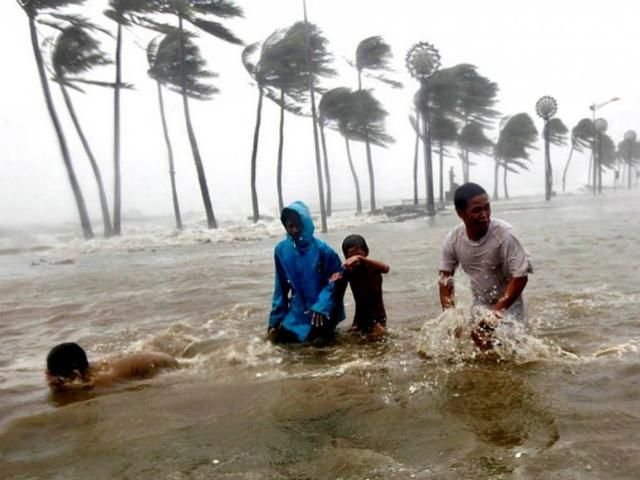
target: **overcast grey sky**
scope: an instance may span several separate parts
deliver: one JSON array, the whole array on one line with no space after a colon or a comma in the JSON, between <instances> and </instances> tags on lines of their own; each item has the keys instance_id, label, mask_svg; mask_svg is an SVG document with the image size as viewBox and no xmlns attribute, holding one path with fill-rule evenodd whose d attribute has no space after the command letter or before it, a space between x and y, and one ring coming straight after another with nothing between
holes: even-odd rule
<instances>
[{"instance_id":1,"label":"overcast grey sky","mask_svg":"<svg viewBox=\"0 0 640 480\"><path fill-rule=\"evenodd\" d=\"M352 58L358 41L372 35L382 35L393 47L396 69L406 88L397 91L366 81L389 112L388 129L397 142L388 149L373 148L379 203L412 196L413 135L407 117L417 84L404 70L404 53L417 41L428 41L440 49L443 67L470 62L500 87L498 108L503 115L528 112L541 128L534 106L540 95L553 95L559 102L558 116L571 128L581 118L591 115L587 105L617 96L622 99L605 107L598 113L609 120L609 133L617 143L627 129L640 130L640 91L637 87L640 6L636 2L581 0L502 1L452 0L443 1L307 0L310 18L328 37L340 75L325 85L356 87L356 76L343 59ZM5 62L0 91L0 146L3 152L0 179L0 225L78 219L75 207L37 76L26 17L15 1L0 2L1 37ZM192 102L193 121L200 143L216 214L223 218L235 214L250 214L249 169L257 93L240 61L241 48L201 35L199 40L211 70L221 75L215 83L222 91L210 102ZM137 28L125 31L123 80L136 86L122 95L122 149L123 211L172 215L166 159L154 83L146 75L145 46L153 35ZM285 201L317 202L313 139L310 120L287 116L284 155ZM75 104L104 175L110 198L112 193L112 91L89 87L85 95L73 93ZM226 24L247 43L263 39L277 28L287 26L302 18L302 0L239 0L246 17ZM175 152L179 194L183 211L203 212L194 166L186 138L180 100L174 93L165 94ZM259 197L263 214L276 214L275 167L277 151L278 109L265 101L258 163ZM52 86L87 202L94 218L99 219L98 199L89 166L67 116L56 86ZM353 202L353 191L342 139L329 133L328 142L335 198L341 202ZM532 153L532 171L513 178L511 193L543 193L542 148ZM491 158L476 158L470 176L490 190L493 186ZM363 147L354 144L353 150L364 198L368 200L368 181ZM572 189L585 182L587 155L574 157ZM107 1L87 0L87 14L111 27L100 14ZM552 149L554 168L558 175L567 157L568 149ZM461 177L457 154L446 162L455 167L458 181ZM96 75L111 81L113 68L104 68ZM106 37L102 47L112 55L114 42Z\"/></svg>"}]
</instances>

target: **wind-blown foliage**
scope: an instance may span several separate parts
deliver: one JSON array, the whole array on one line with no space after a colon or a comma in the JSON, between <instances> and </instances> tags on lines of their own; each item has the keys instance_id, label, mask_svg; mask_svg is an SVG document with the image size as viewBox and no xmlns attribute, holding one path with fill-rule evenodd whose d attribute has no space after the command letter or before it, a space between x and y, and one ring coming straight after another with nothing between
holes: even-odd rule
<instances>
[{"instance_id":1,"label":"wind-blown foliage","mask_svg":"<svg viewBox=\"0 0 640 480\"><path fill-rule=\"evenodd\" d=\"M321 91L320 82L325 78L335 75L335 71L332 66L333 57L328 48L328 41L320 29L312 23L298 22L280 32L274 32L265 47L261 57L268 69L270 78L266 78L266 84L280 93L277 97L267 90L267 96L278 104L280 108L279 142L277 164L277 183L278 199L280 210L284 205L282 186L283 152L284 140L284 118L285 111L298 115L303 114L303 106L308 100L308 92L310 78L314 90ZM328 169L328 163L325 156L325 175L327 179L327 184L329 203L331 196L330 177ZM309 43L309 67L307 67L307 52L306 48L307 24Z\"/></svg>"},{"instance_id":2,"label":"wind-blown foliage","mask_svg":"<svg viewBox=\"0 0 640 480\"><path fill-rule=\"evenodd\" d=\"M398 87L403 86L399 82L389 79L379 72L392 71L390 65L393 55L390 47L381 36L373 36L363 39L358 45L356 49L355 60L355 67L357 71L358 79L358 91L363 91L362 82L362 76L367 75L394 87ZM371 149L371 143L376 143L374 140L369 138L369 134L365 118L364 131L364 138L368 169L369 173L370 195L370 209L373 213L376 209L375 182L375 177Z\"/></svg>"},{"instance_id":3,"label":"wind-blown foliage","mask_svg":"<svg viewBox=\"0 0 640 480\"><path fill-rule=\"evenodd\" d=\"M571 129L571 147L568 158L563 171L562 182L562 188L565 192L566 184L566 177L569 165L574 151L581 152L592 144L593 140L593 135L594 129L592 120L588 118L583 118Z\"/></svg>"},{"instance_id":4,"label":"wind-blown foliage","mask_svg":"<svg viewBox=\"0 0 640 480\"><path fill-rule=\"evenodd\" d=\"M486 135L479 135L478 131L490 126L494 119L498 116L498 112L493 108L497 100L498 85L478 73L475 65L461 64L452 67L451 75L455 80L460 91L460 97L456 106L457 114L464 124L459 139L460 155L463 167L463 181L468 183L470 175L470 164L469 153L478 153L483 151L487 148ZM475 124L472 128L473 135L463 135L466 127L471 124ZM474 143L477 139L478 143Z\"/></svg>"},{"instance_id":5,"label":"wind-blown foliage","mask_svg":"<svg viewBox=\"0 0 640 480\"><path fill-rule=\"evenodd\" d=\"M352 117L355 111L355 99L354 94L349 88L343 87L338 87L324 93L319 103L319 121L325 161L327 161L326 146L324 133L325 127L330 126L337 129L344 137L350 171L352 175L356 197L356 214L362 213L362 206L359 180L352 160L349 142L350 138L349 130Z\"/></svg>"},{"instance_id":6,"label":"wind-blown foliage","mask_svg":"<svg viewBox=\"0 0 640 480\"><path fill-rule=\"evenodd\" d=\"M84 237L88 239L94 237L85 201L72 164L67 142L53 102L45 69L45 65L40 48L36 23L40 22L46 25L52 18L54 23L58 22L66 17L73 18L58 10L64 7L81 4L84 0L18 0L18 3L28 17L31 44L35 59L41 86L49 115L54 127L66 171L77 208Z\"/></svg>"},{"instance_id":7,"label":"wind-blown foliage","mask_svg":"<svg viewBox=\"0 0 640 480\"><path fill-rule=\"evenodd\" d=\"M505 197L508 198L507 184L506 180L508 171L519 173L519 169L524 170L528 170L529 154L528 150L535 149L535 144L538 133L533 121L529 115L525 113L519 113L507 119L499 134L499 137L494 148L495 165L494 176L494 191L493 196L495 200L498 200L498 170L501 165L504 169L504 179Z\"/></svg>"},{"instance_id":8,"label":"wind-blown foliage","mask_svg":"<svg viewBox=\"0 0 640 480\"><path fill-rule=\"evenodd\" d=\"M171 66L161 65L161 61L173 61L172 57L166 56L158 57L158 50L161 37L156 37L148 44L147 51L147 58L149 66L148 75L156 81L159 107L163 131L168 157L170 183L172 195L172 201L176 226L177 230L182 230L182 223L181 214L175 179L175 172L173 150L168 129L167 124L164 106L163 91L162 83L169 83L168 79L164 77L164 74L169 74L172 70Z\"/></svg>"},{"instance_id":9,"label":"wind-blown foliage","mask_svg":"<svg viewBox=\"0 0 640 480\"><path fill-rule=\"evenodd\" d=\"M233 2L228 0L156 0L152 2L154 12L176 16L178 21L178 62L180 74L180 89L182 96L186 127L193 156L202 198L209 228L218 228L212 205L205 170L190 115L188 98L207 99L218 90L202 81L203 78L210 77L211 73L205 70L203 61L196 44L191 40L196 36L185 28L185 22L199 30L231 44L241 45L242 41L231 31L215 19L242 17L243 10ZM135 18L138 23L166 34L172 43L176 42L171 27L147 17Z\"/></svg>"},{"instance_id":10,"label":"wind-blown foliage","mask_svg":"<svg viewBox=\"0 0 640 480\"><path fill-rule=\"evenodd\" d=\"M566 136L568 129L560 119L556 117L546 121L542 132L543 140L545 143L545 166L544 170L545 176L545 198L548 202L551 198L553 193L553 171L550 150L550 145L546 144L546 140L545 137L548 136L549 144L560 145L566 145Z\"/></svg>"},{"instance_id":11,"label":"wind-blown foliage","mask_svg":"<svg viewBox=\"0 0 640 480\"><path fill-rule=\"evenodd\" d=\"M55 40L51 57L51 61L55 75L53 80L58 82L69 113L90 163L98 188L102 215L104 236L109 238L112 234L112 226L107 198L102 179L100 169L77 116L67 87L82 91L77 85L77 81L88 82L78 76L87 72L94 68L112 63L100 48L98 40L91 35L90 30L96 30L89 22L77 22L64 28Z\"/></svg>"}]
</instances>

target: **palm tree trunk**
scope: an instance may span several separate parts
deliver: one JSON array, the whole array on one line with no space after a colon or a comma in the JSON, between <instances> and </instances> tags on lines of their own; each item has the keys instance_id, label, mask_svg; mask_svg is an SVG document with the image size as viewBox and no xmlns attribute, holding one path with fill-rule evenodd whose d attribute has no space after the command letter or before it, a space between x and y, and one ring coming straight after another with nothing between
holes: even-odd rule
<instances>
[{"instance_id":1,"label":"palm tree trunk","mask_svg":"<svg viewBox=\"0 0 640 480\"><path fill-rule=\"evenodd\" d=\"M318 188L319 203L321 214L321 231L324 233L328 232L325 206L323 182L319 142L317 128L317 117L314 88L311 53L309 45L310 41L309 26L307 19L306 2L307 1L303 0L304 17L305 27L305 55L308 78L308 86L310 97L314 143L314 150L316 162L316 172Z\"/></svg>"},{"instance_id":2,"label":"palm tree trunk","mask_svg":"<svg viewBox=\"0 0 640 480\"><path fill-rule=\"evenodd\" d=\"M284 104L284 90L281 90L281 107L280 114L279 135L279 139L277 163L277 192L278 198L279 210L283 210L284 206L282 184L283 151L284 137L284 118L285 113Z\"/></svg>"},{"instance_id":3,"label":"palm tree trunk","mask_svg":"<svg viewBox=\"0 0 640 480\"><path fill-rule=\"evenodd\" d=\"M121 181L120 158L120 99L121 77L122 32L122 26L119 22L117 28L115 68L116 66L116 76L114 88L114 187L114 203L113 234L118 236L121 235Z\"/></svg>"},{"instance_id":4,"label":"palm tree trunk","mask_svg":"<svg viewBox=\"0 0 640 480\"><path fill-rule=\"evenodd\" d=\"M362 206L360 190L359 183L356 171L354 167L350 150L350 146L348 138L345 135L345 140L348 159L350 169L354 182L356 193L356 208L357 206L356 213L358 214L362 214Z\"/></svg>"},{"instance_id":5,"label":"palm tree trunk","mask_svg":"<svg viewBox=\"0 0 640 480\"><path fill-rule=\"evenodd\" d=\"M101 173L95 158L86 138L76 114L69 94L62 79L59 84L66 105L70 116L89 160L98 187L103 221L103 233L105 238L111 237L112 233L112 228L107 198L101 176Z\"/></svg>"},{"instance_id":6,"label":"palm tree trunk","mask_svg":"<svg viewBox=\"0 0 640 480\"><path fill-rule=\"evenodd\" d=\"M172 194L172 198L176 228L181 231L183 227L176 186L175 177L174 160L172 146L169 135L165 114L161 83L157 82L158 97L164 137L168 155L170 180Z\"/></svg>"},{"instance_id":7,"label":"palm tree trunk","mask_svg":"<svg viewBox=\"0 0 640 480\"><path fill-rule=\"evenodd\" d=\"M370 193L370 211L374 213L376 209L375 190L375 182L370 143L368 132L367 124L365 123L364 127L365 139L365 146L367 159L367 163L369 175ZM358 91L362 91L362 83L361 72L362 71L358 70Z\"/></svg>"},{"instance_id":8,"label":"palm tree trunk","mask_svg":"<svg viewBox=\"0 0 640 480\"><path fill-rule=\"evenodd\" d=\"M426 192L426 198L427 216L435 216L434 190L433 185L433 174L431 148L431 127L429 117L428 103L425 102L423 113L423 138L425 154L425 170ZM426 84L424 87L426 92Z\"/></svg>"},{"instance_id":9,"label":"palm tree trunk","mask_svg":"<svg viewBox=\"0 0 640 480\"><path fill-rule=\"evenodd\" d=\"M254 223L258 222L260 216L256 184L257 168L257 156L259 141L259 135L261 123L261 115L264 93L263 89L259 85L259 95L256 116L256 121L254 130L251 163L251 195L253 215L253 221Z\"/></svg>"},{"instance_id":10,"label":"palm tree trunk","mask_svg":"<svg viewBox=\"0 0 640 480\"><path fill-rule=\"evenodd\" d=\"M587 179L587 186L589 186L591 185L592 177L593 159L594 160L593 152L593 148L592 148L590 157L589 161L589 165Z\"/></svg>"},{"instance_id":11,"label":"palm tree trunk","mask_svg":"<svg viewBox=\"0 0 640 480\"><path fill-rule=\"evenodd\" d=\"M326 180L326 212L328 218L332 215L332 196L330 174L326 144L324 132L324 127L322 123L320 123L320 135L324 161L324 172Z\"/></svg>"},{"instance_id":12,"label":"palm tree trunk","mask_svg":"<svg viewBox=\"0 0 640 480\"><path fill-rule=\"evenodd\" d=\"M414 151L413 176L414 203L414 205L418 205L418 167L419 145L419 134L420 122L419 124L420 115L418 109L416 109L416 137Z\"/></svg>"},{"instance_id":13,"label":"palm tree trunk","mask_svg":"<svg viewBox=\"0 0 640 480\"><path fill-rule=\"evenodd\" d=\"M185 119L189 139L197 172L199 184L207 218L208 228L217 228L217 223L214 214L210 198L206 177L201 158L195 134L191 122L186 85L185 57L183 20L182 15L179 15L180 48L181 76L181 86Z\"/></svg>"},{"instance_id":14,"label":"palm tree trunk","mask_svg":"<svg viewBox=\"0 0 640 480\"><path fill-rule=\"evenodd\" d=\"M443 142L439 140L439 199L440 205L444 205L444 184L443 163L444 163Z\"/></svg>"},{"instance_id":15,"label":"palm tree trunk","mask_svg":"<svg viewBox=\"0 0 640 480\"><path fill-rule=\"evenodd\" d=\"M375 182L371 151L370 143L368 137L368 133L365 125L365 142L367 161L368 170L369 174L370 194L370 210L372 213L376 211L375 188Z\"/></svg>"},{"instance_id":16,"label":"palm tree trunk","mask_svg":"<svg viewBox=\"0 0 640 480\"><path fill-rule=\"evenodd\" d=\"M494 189L493 196L492 200L499 200L498 185L498 179L499 167L500 163L498 157L493 160L495 161L494 170Z\"/></svg>"},{"instance_id":17,"label":"palm tree trunk","mask_svg":"<svg viewBox=\"0 0 640 480\"><path fill-rule=\"evenodd\" d=\"M39 75L41 85L49 114L55 129L64 163L65 167L76 203L85 240L93 238L93 233L85 202L74 171L65 137L54 106L45 71L41 52L39 48L34 14L28 14L31 41Z\"/></svg>"},{"instance_id":18,"label":"palm tree trunk","mask_svg":"<svg viewBox=\"0 0 640 480\"><path fill-rule=\"evenodd\" d=\"M463 177L464 183L468 183L470 178L470 171L469 154L469 150L465 148L464 152L463 165Z\"/></svg>"},{"instance_id":19,"label":"palm tree trunk","mask_svg":"<svg viewBox=\"0 0 640 480\"><path fill-rule=\"evenodd\" d=\"M572 158L572 155L574 151L574 146L572 141L572 146L570 150L569 156L564 168L563 172L562 181L562 188L563 192L565 192L566 186L566 177L568 170L569 165Z\"/></svg>"},{"instance_id":20,"label":"palm tree trunk","mask_svg":"<svg viewBox=\"0 0 640 480\"><path fill-rule=\"evenodd\" d=\"M508 190L507 185L507 178L508 170L505 164L503 175L503 184L505 200L508 200L509 198Z\"/></svg>"},{"instance_id":21,"label":"palm tree trunk","mask_svg":"<svg viewBox=\"0 0 640 480\"><path fill-rule=\"evenodd\" d=\"M551 173L550 146L550 132L549 121L545 120L544 128L543 132L544 138L544 147L545 169L545 200L550 202L551 198L551 188L552 190Z\"/></svg>"}]
</instances>

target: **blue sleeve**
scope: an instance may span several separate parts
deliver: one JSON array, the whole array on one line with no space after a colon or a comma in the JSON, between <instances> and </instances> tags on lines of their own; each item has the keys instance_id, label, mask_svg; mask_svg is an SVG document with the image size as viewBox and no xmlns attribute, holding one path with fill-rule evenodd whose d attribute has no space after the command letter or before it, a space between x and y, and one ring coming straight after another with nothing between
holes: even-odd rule
<instances>
[{"instance_id":1,"label":"blue sleeve","mask_svg":"<svg viewBox=\"0 0 640 480\"><path fill-rule=\"evenodd\" d=\"M337 301L342 301L335 295L336 283L328 281L331 276L342 269L342 263L337 253L327 246L323 246L325 252L322 252L324 260L323 267L323 272L324 276L323 280L326 284L319 294L317 300L310 309L326 317L330 317L336 305Z\"/></svg>"},{"instance_id":2,"label":"blue sleeve","mask_svg":"<svg viewBox=\"0 0 640 480\"><path fill-rule=\"evenodd\" d=\"M274 256L275 264L275 282L272 300L272 307L269 318L268 324L269 328L275 328L279 327L287 313L289 308L289 283L288 285L286 274L281 264L279 257L276 252Z\"/></svg>"}]
</instances>

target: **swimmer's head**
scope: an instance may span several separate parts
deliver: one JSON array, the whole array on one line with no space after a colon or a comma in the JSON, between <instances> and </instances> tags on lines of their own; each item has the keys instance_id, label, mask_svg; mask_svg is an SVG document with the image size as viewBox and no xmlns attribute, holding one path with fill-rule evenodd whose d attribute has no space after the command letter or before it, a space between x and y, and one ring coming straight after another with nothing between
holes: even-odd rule
<instances>
[{"instance_id":1,"label":"swimmer's head","mask_svg":"<svg viewBox=\"0 0 640 480\"><path fill-rule=\"evenodd\" d=\"M47 375L49 382L52 386L84 377L89 368L89 365L85 351L78 344L71 342L62 343L52 348L47 357Z\"/></svg>"}]
</instances>

